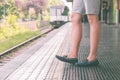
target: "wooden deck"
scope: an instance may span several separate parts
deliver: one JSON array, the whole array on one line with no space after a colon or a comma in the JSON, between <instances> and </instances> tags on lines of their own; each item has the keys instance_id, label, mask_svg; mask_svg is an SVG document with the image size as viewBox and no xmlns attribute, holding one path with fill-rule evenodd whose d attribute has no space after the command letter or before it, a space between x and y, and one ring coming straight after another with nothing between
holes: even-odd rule
<instances>
[{"instance_id":1,"label":"wooden deck","mask_svg":"<svg viewBox=\"0 0 120 80\"><path fill-rule=\"evenodd\" d=\"M59 31L48 41L41 47L30 57L22 64L18 67L10 74L3 79L0 79L1 80L120 80L120 58L119 60L120 54L120 37L118 37L120 34L120 27L116 27L113 25L109 26L104 24L101 25L101 37L98 52L98 56L97 56L100 63L100 65L96 67L78 67L74 65L58 61L55 57L56 54L60 54L61 55L64 53L69 53L70 43L70 37L71 27L71 23L66 23L68 24L63 25ZM83 36L82 41L80 46L79 55L79 60L85 59L87 56L89 52L89 25L87 24L83 24Z\"/></svg>"}]
</instances>

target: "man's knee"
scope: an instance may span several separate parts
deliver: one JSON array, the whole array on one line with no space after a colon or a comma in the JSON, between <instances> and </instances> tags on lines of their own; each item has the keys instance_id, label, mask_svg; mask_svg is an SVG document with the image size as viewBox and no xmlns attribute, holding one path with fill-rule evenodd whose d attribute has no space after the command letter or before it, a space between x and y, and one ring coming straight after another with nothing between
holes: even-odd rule
<instances>
[{"instance_id":1,"label":"man's knee","mask_svg":"<svg viewBox=\"0 0 120 80\"><path fill-rule=\"evenodd\" d=\"M88 20L90 24L94 24L94 23L98 22L98 16L96 15L88 15Z\"/></svg>"},{"instance_id":2,"label":"man's knee","mask_svg":"<svg viewBox=\"0 0 120 80\"><path fill-rule=\"evenodd\" d=\"M72 24L73 23L78 23L76 24L81 23L81 15L76 13L73 13L71 17Z\"/></svg>"}]
</instances>

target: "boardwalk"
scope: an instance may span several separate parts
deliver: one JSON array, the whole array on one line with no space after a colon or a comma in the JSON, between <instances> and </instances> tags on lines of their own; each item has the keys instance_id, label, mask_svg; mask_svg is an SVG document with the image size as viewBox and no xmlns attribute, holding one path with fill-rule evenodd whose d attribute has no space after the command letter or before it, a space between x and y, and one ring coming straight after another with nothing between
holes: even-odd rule
<instances>
[{"instance_id":1,"label":"boardwalk","mask_svg":"<svg viewBox=\"0 0 120 80\"><path fill-rule=\"evenodd\" d=\"M10 69L10 67L5 65L7 67L0 68L0 80L120 80L120 58L119 60L120 54L120 36L119 38L120 32L120 27L119 27L112 25L109 26L104 24L101 25L101 35L99 47L98 51L98 55L97 57L100 63L100 65L96 67L78 67L74 65L58 61L55 57L56 54L60 54L61 55L64 53L69 53L70 43L70 37L71 27L71 23L68 23L64 25L54 34L54 36L49 40L33 54L26 60L13 71L7 75L3 73L5 72L7 73L6 69ZM79 60L85 59L87 56L89 52L89 25L87 24L83 24L83 36L82 41L80 46L79 55ZM15 62L17 63L12 63L15 65L20 63Z\"/></svg>"}]
</instances>

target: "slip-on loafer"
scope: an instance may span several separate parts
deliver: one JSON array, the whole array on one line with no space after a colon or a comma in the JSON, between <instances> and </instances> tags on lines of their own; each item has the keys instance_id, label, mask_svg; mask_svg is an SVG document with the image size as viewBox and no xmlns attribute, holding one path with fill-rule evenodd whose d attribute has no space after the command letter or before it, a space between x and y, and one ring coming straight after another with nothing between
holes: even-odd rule
<instances>
[{"instance_id":1,"label":"slip-on loafer","mask_svg":"<svg viewBox=\"0 0 120 80\"><path fill-rule=\"evenodd\" d=\"M62 56L56 55L57 56L55 57L61 61L74 64L79 61L78 60L77 58L68 58L66 54L66 56Z\"/></svg>"},{"instance_id":2,"label":"slip-on loafer","mask_svg":"<svg viewBox=\"0 0 120 80\"><path fill-rule=\"evenodd\" d=\"M88 61L87 59L83 61L79 61L78 63L75 63L75 65L80 66L87 66L85 67L90 66L98 66L99 62L97 59L90 61Z\"/></svg>"}]
</instances>

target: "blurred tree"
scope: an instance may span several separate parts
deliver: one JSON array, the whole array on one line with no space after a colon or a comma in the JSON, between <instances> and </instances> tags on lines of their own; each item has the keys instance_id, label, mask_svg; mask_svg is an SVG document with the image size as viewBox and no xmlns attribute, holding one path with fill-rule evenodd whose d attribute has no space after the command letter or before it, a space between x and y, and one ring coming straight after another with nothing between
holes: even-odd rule
<instances>
[{"instance_id":1,"label":"blurred tree","mask_svg":"<svg viewBox=\"0 0 120 80\"><path fill-rule=\"evenodd\" d=\"M5 0L7 1L2 1L0 7L0 18L2 18L4 16L11 14L18 15L18 10L16 6L15 5L13 0Z\"/></svg>"},{"instance_id":2,"label":"blurred tree","mask_svg":"<svg viewBox=\"0 0 120 80\"><path fill-rule=\"evenodd\" d=\"M33 8L35 9L36 16L38 16L40 12L42 15L42 11L46 9L47 7L47 0L23 0L25 1L21 0L15 0L15 3L17 7L18 7L20 11L24 12L25 16L27 16L30 9Z\"/></svg>"},{"instance_id":3,"label":"blurred tree","mask_svg":"<svg viewBox=\"0 0 120 80\"><path fill-rule=\"evenodd\" d=\"M69 12L69 8L66 6L65 5L64 10L62 14L62 15L66 15L64 16L68 15Z\"/></svg>"},{"instance_id":4,"label":"blurred tree","mask_svg":"<svg viewBox=\"0 0 120 80\"><path fill-rule=\"evenodd\" d=\"M61 0L46 0L48 1L48 5L49 7L52 6L58 6L63 5L61 6L65 5L63 1Z\"/></svg>"},{"instance_id":5,"label":"blurred tree","mask_svg":"<svg viewBox=\"0 0 120 80\"><path fill-rule=\"evenodd\" d=\"M6 15L9 13L13 13L12 14L18 15L18 13L26 18L28 17L28 13L30 9L30 8L34 8L35 10L35 15L38 17L40 13L41 15L44 14L44 10L45 11L51 6L62 5L64 4L60 1L62 0L0 0L0 18L3 14Z\"/></svg>"}]
</instances>

